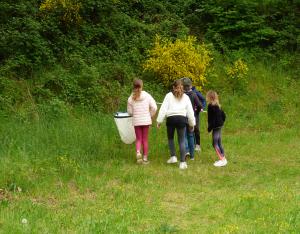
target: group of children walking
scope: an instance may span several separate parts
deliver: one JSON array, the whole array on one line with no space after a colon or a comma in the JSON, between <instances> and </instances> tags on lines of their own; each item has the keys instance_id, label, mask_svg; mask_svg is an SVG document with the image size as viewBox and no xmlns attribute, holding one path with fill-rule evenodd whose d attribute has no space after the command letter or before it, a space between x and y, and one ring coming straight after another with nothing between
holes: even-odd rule
<instances>
[{"instance_id":1,"label":"group of children walking","mask_svg":"<svg viewBox=\"0 0 300 234\"><path fill-rule=\"evenodd\" d=\"M170 157L166 163L177 163L177 159L174 138L176 130L179 145L180 157L179 169L187 169L186 159L194 160L194 150L200 151L200 114L206 106L206 101L208 105L207 109L208 119L208 132L212 132L212 136L213 146L219 159L213 165L219 167L225 166L227 163L221 141L221 130L225 122L226 116L219 103L218 94L214 91L209 91L206 96L206 100L199 91L192 86L192 82L189 78L185 77L175 81L172 87L172 91L165 96L157 117L157 127L158 129L166 118L167 134ZM145 164L149 164L148 155L148 138L149 128L152 123L152 119L156 113L157 109L156 102L150 94L143 90L143 81L137 78L133 83L133 91L128 100L127 107L127 111L133 118L133 124L136 136L136 155L137 163Z\"/></svg>"}]
</instances>

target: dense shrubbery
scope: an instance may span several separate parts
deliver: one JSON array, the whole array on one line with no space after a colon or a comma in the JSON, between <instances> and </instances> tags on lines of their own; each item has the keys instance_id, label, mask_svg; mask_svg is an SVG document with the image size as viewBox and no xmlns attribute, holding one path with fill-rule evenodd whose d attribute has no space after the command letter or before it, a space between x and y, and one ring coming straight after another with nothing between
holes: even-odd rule
<instances>
[{"instance_id":1,"label":"dense shrubbery","mask_svg":"<svg viewBox=\"0 0 300 234\"><path fill-rule=\"evenodd\" d=\"M247 82L246 76L248 71L248 66L240 59L238 59L231 65L226 66L226 70L227 80L233 92L233 95L236 90L240 90L243 91Z\"/></svg>"},{"instance_id":2,"label":"dense shrubbery","mask_svg":"<svg viewBox=\"0 0 300 234\"><path fill-rule=\"evenodd\" d=\"M178 39L174 42L166 39L161 38L157 35L155 43L154 48L149 51L149 58L145 61L144 66L145 70L149 70L154 72L159 78L163 84L168 87L172 85L174 81L180 77L184 77L185 76L191 78L193 84L199 88L203 87L206 81L206 75L207 69L212 59L210 50L209 50L207 45L203 44L198 44L195 37L188 37L182 40Z\"/></svg>"},{"instance_id":3,"label":"dense shrubbery","mask_svg":"<svg viewBox=\"0 0 300 234\"><path fill-rule=\"evenodd\" d=\"M299 15L298 17L299 5L296 1L254 1L242 0L218 1L170 0L164 1L154 0L148 1L144 0L134 1L88 0L84 1L76 0L13 1L3 0L0 4L0 96L1 110L14 111L30 107L31 111L46 103L58 103L74 106L78 105L101 111L114 111L124 104L125 98L119 95L129 95L131 80L138 76L150 82L153 88L153 74L143 72L142 65L146 58L148 49L152 49L156 33L173 42L192 34L200 41L212 42L217 51L221 52L221 56L215 53L214 67L220 61L225 66L241 58L248 60L250 55L254 58L268 58L281 55L279 65L285 68L290 67L294 68L294 75L297 76L299 69L297 65L299 37ZM214 80L219 75L211 70L207 80Z\"/></svg>"},{"instance_id":4,"label":"dense shrubbery","mask_svg":"<svg viewBox=\"0 0 300 234\"><path fill-rule=\"evenodd\" d=\"M265 49L275 54L281 53L283 49L291 52L295 52L299 43L299 29L297 25L299 25L299 16L297 16L300 5L298 1L289 0L257 1L239 0L221 1L209 0L195 1L193 0L186 6L184 20L194 34L201 36L210 41L212 41L219 50L224 53L231 49L248 48L256 47Z\"/></svg>"}]
</instances>

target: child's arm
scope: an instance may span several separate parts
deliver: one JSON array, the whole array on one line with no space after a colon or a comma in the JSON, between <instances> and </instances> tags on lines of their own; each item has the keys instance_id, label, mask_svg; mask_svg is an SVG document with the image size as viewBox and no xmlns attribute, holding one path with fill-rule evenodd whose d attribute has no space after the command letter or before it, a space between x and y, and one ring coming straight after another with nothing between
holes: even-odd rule
<instances>
[{"instance_id":1,"label":"child's arm","mask_svg":"<svg viewBox=\"0 0 300 234\"><path fill-rule=\"evenodd\" d=\"M206 106L206 101L203 95L197 90L197 95L202 104L202 108L203 110Z\"/></svg>"},{"instance_id":2,"label":"child's arm","mask_svg":"<svg viewBox=\"0 0 300 234\"><path fill-rule=\"evenodd\" d=\"M202 109L203 109L202 103L200 101L198 97L195 93L193 93L194 95L194 102L196 107L196 111L198 114L201 110Z\"/></svg>"},{"instance_id":3,"label":"child's arm","mask_svg":"<svg viewBox=\"0 0 300 234\"><path fill-rule=\"evenodd\" d=\"M207 113L208 117L207 119L208 121L208 129L207 127L208 132L211 132L212 128L212 110L210 105L208 105Z\"/></svg>"},{"instance_id":4,"label":"child's arm","mask_svg":"<svg viewBox=\"0 0 300 234\"><path fill-rule=\"evenodd\" d=\"M150 95L150 109L149 107L151 116L152 118L155 114L157 110L157 106L155 101L153 97Z\"/></svg>"},{"instance_id":5,"label":"child's arm","mask_svg":"<svg viewBox=\"0 0 300 234\"><path fill-rule=\"evenodd\" d=\"M157 119L157 123L160 125L163 121L166 115L168 108L168 102L169 102L168 98L169 98L168 94L167 94L164 99L159 111Z\"/></svg>"},{"instance_id":6,"label":"child's arm","mask_svg":"<svg viewBox=\"0 0 300 234\"><path fill-rule=\"evenodd\" d=\"M187 106L187 114L189 125L190 127L194 127L196 124L195 119L194 112L191 101L190 101L188 97Z\"/></svg>"},{"instance_id":7,"label":"child's arm","mask_svg":"<svg viewBox=\"0 0 300 234\"><path fill-rule=\"evenodd\" d=\"M226 115L224 111L222 110L221 111L222 118L224 123L226 119Z\"/></svg>"},{"instance_id":8,"label":"child's arm","mask_svg":"<svg viewBox=\"0 0 300 234\"><path fill-rule=\"evenodd\" d=\"M193 90L194 90L202 105L202 109L205 109L206 107L206 100L204 96L203 96L201 92L194 87Z\"/></svg>"},{"instance_id":9,"label":"child's arm","mask_svg":"<svg viewBox=\"0 0 300 234\"><path fill-rule=\"evenodd\" d=\"M129 98L127 104L127 111L129 115L132 115L133 113L133 109L132 102L131 98Z\"/></svg>"}]
</instances>

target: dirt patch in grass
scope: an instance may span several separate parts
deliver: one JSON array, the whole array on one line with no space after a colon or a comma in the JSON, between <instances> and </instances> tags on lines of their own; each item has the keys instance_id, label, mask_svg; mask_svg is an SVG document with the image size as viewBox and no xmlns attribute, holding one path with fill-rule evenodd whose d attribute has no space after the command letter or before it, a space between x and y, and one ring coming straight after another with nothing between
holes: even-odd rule
<instances>
[{"instance_id":1,"label":"dirt patch in grass","mask_svg":"<svg viewBox=\"0 0 300 234\"><path fill-rule=\"evenodd\" d=\"M43 205L51 208L55 208L58 207L58 202L56 198L52 197L43 198L39 197L35 197L30 199L33 204L38 205Z\"/></svg>"},{"instance_id":2,"label":"dirt patch in grass","mask_svg":"<svg viewBox=\"0 0 300 234\"><path fill-rule=\"evenodd\" d=\"M12 196L11 195L8 191L4 189L0 189L0 202L5 201L10 201L12 200Z\"/></svg>"}]
</instances>

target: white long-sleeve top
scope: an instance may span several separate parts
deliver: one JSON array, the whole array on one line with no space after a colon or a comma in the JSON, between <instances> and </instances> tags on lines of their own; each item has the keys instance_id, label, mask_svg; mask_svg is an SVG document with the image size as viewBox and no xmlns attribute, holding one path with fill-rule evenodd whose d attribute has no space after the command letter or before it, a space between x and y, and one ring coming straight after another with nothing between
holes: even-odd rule
<instances>
[{"instance_id":1,"label":"white long-sleeve top","mask_svg":"<svg viewBox=\"0 0 300 234\"><path fill-rule=\"evenodd\" d=\"M178 115L187 117L188 119L189 126L195 126L195 120L193 108L189 97L185 94L184 93L181 99L176 98L171 91L165 97L158 114L157 121L158 123L162 123L166 117Z\"/></svg>"},{"instance_id":2,"label":"white long-sleeve top","mask_svg":"<svg viewBox=\"0 0 300 234\"><path fill-rule=\"evenodd\" d=\"M137 100L133 100L132 95L128 98L127 107L127 112L131 115L133 116L133 126L137 126L150 125L152 124L152 119L151 119L155 114L157 110L157 106L155 101L151 95L145 91L142 91L140 96Z\"/></svg>"}]
</instances>

